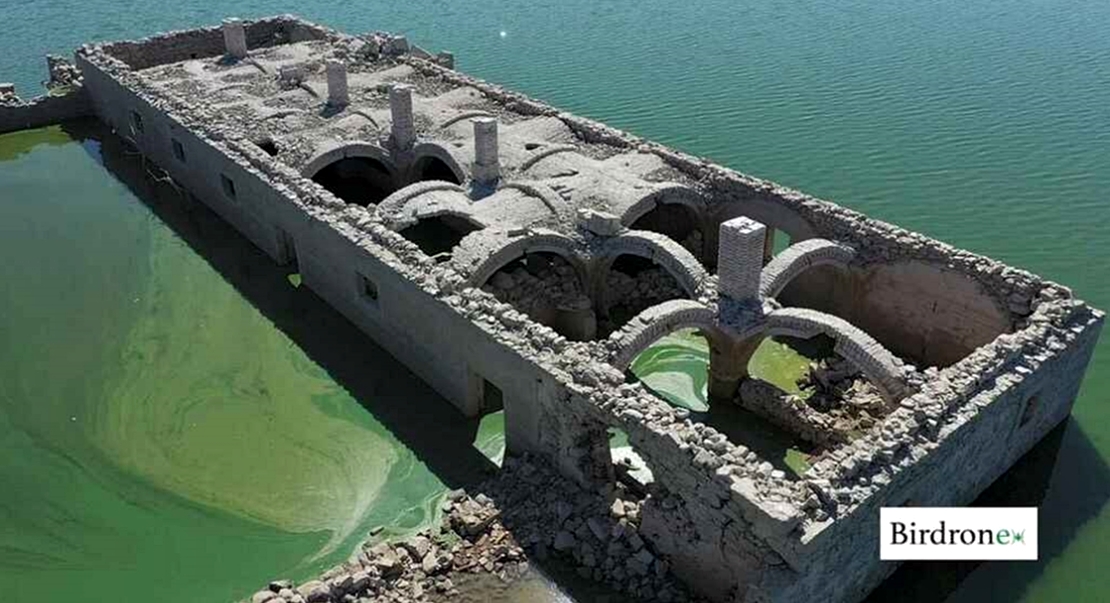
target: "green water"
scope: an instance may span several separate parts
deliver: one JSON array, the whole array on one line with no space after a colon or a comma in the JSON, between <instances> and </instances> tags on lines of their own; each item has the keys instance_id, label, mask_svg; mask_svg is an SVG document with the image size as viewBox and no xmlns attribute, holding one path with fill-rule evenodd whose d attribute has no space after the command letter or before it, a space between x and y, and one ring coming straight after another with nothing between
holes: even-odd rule
<instances>
[{"instance_id":1,"label":"green water","mask_svg":"<svg viewBox=\"0 0 1110 603\"><path fill-rule=\"evenodd\" d=\"M454 50L461 68L556 104L760 176L767 177L1063 282L1096 306L1110 309L1110 198L1110 3L1103 0L910 1L823 0L728 2L540 0L535 2L415 0L403 3L322 3L249 0L234 7L240 17L291 11L352 31L388 29L406 32L418 45ZM188 486L150 477L166 459L190 460L193 453L175 449L134 459L134 449L98 431L112 416L47 415L48 409L80 409L109 392L120 392L120 411L142 418L143 397L158 389L133 373L139 361L118 362L125 350L154 354L156 337L123 310L135 298L148 305L156 227L116 184L86 164L88 181L74 181L82 171L78 150L54 145L14 158L16 144L0 149L3 273L0 343L7 443L38 452L5 456L3 489L0 545L14 561L0 569L0 584L45 592L56 582L55 601L80 586L122 584L121 573L76 584L60 576L98 573L114 562L143 587L175 580L230 590L234 584L299 566L329 543L338 512L314 532L280 530L265 521L290 522L298 503L286 499L273 510L253 508L236 483L216 501L198 501ZM928 566L904 573L876 601L1101 601L1110 593L1110 574L1102 570L1110 549L1110 475L1105 464L1110 452L1110 338L1103 337L1071 421L993 489L995 501L1041 506L1041 562ZM43 76L42 52L64 52L88 40L126 37L217 21L230 9L210 0L184 0L170 4L68 0L18 3L0 0L7 26L0 42L0 79L16 81L25 93ZM154 579L136 565L188 551L115 542L121 529L140 535L184 525L171 542L193 542L191 579L151 561ZM88 550L84 569L39 572L64 550ZM95 517L74 516L69 502L79 486L101 493L83 507L103 510ZM78 248L81 265L52 272L53 247ZM297 371L296 390L308 398L331 386ZM397 397L370 383L355 397L362 406ZM28 225L61 214L71 229L54 235ZM167 324L166 329L208 341L240 341ZM151 369L153 373L204 390L188 373ZM429 448L419 451L439 475L452 468ZM144 441L161 444L157 423L143 416ZM369 436L345 427L343 444L328 442L330 452ZM68 304L68 313L33 322L26 317ZM226 375L249 398L262 390ZM106 231L127 220L147 230ZM367 494L344 491L345 504L355 505ZM281 480L262 484L282 500ZM371 414L388 418L394 405L382 404ZM374 483L384 483L376 466L365 469ZM268 359L280 345L257 343ZM419 508L420 494L395 508ZM286 375L261 378L261 383L287 383ZM88 210L116 199L113 212ZM15 507L35 510L35 517L12 515ZM42 191L53 188L66 196L51 200ZM159 493L155 505L135 492ZM10 547L19 536L38 545ZM8 246L10 237L39 244ZM396 416L388 431L405 429ZM326 413L303 402L307 413Z\"/></svg>"},{"instance_id":2,"label":"green water","mask_svg":"<svg viewBox=\"0 0 1110 603\"><path fill-rule=\"evenodd\" d=\"M0 267L0 431L0 582L15 601L55 601L77 592L111 592L126 585L130 594L158 592L161 601L232 600L274 576L303 577L344 559L373 526L384 525L393 533L419 528L435 518L444 485L416 456L224 277L103 168L100 142L74 139L57 127L0 137L0 252L6 260ZM497 417L486 420L478 444L494 456L503 444ZM402 391L416 380L400 372L409 385L397 387L382 378L378 386Z\"/></svg>"},{"instance_id":3,"label":"green water","mask_svg":"<svg viewBox=\"0 0 1110 603\"><path fill-rule=\"evenodd\" d=\"M733 441L748 446L778 467L800 476L809 468L810 446L750 413L732 408L728 405L711 407L708 400L708 380L709 346L706 338L687 328L665 336L634 359L630 367L631 373L653 392L670 403L693 411L692 419L712 424ZM796 381L807 372L811 360L784 342L769 338L762 342L750 360L748 368L753 377L764 380L789 393L803 395ZM612 442L611 447L626 446L622 440Z\"/></svg>"},{"instance_id":4,"label":"green water","mask_svg":"<svg viewBox=\"0 0 1110 603\"><path fill-rule=\"evenodd\" d=\"M664 337L634 359L630 368L631 372L653 391L673 404L698 412L708 411L708 374L709 352L708 342L693 330L681 330ZM806 373L810 360L784 343L768 338L759 345L748 366L752 376L771 383L784 391L798 395L802 394L796 380Z\"/></svg>"}]
</instances>

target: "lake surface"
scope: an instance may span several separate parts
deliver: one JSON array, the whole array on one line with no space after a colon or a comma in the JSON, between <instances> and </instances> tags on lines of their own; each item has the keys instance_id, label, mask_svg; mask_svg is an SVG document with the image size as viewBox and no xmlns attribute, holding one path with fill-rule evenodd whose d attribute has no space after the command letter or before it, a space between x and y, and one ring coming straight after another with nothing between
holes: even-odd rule
<instances>
[{"instance_id":1,"label":"lake surface","mask_svg":"<svg viewBox=\"0 0 1110 603\"><path fill-rule=\"evenodd\" d=\"M176 600L225 600L275 575L308 573L344 557L369 526L387 524L400 531L428 520L444 482L457 482L453 466L399 419L394 408L420 400L434 417L441 401L393 364L366 378L318 345L297 316L328 316L297 288L277 296L285 277L258 263L219 262L221 237L181 237L104 168L97 144L53 130L0 141L0 412L0 582L13 600L59 601L80 592L157 593L167 601L186 588L194 593ZM1058 280L1098 307L1110 306L1110 57L1110 4L1103 0L893 1L699 2L544 0L529 3L473 0L342 4L248 0L235 6L243 18L292 11L350 32L380 29L402 32L430 50L454 50L461 69L630 131L800 189ZM943 565L902 572L874 599L937 601L1088 601L1104 599L1110 588L1104 561L1110 553L1110 405L1110 334L1097 352L1072 420L991 490L986 500L1041 506L1041 562ZM13 80L28 97L45 74L42 52L66 52L81 43L217 22L227 7L211 1L185 0L161 7L138 2L0 2L8 26L0 42L0 80ZM473 425L468 436L497 434Z\"/></svg>"}]
</instances>

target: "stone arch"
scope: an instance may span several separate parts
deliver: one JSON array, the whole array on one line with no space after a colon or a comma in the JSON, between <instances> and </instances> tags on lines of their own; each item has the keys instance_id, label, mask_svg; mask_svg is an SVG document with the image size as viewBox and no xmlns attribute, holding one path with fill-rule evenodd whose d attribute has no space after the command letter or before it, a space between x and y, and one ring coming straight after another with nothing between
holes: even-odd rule
<instances>
[{"instance_id":1,"label":"stone arch","mask_svg":"<svg viewBox=\"0 0 1110 603\"><path fill-rule=\"evenodd\" d=\"M719 247L719 229L721 224L739 216L744 216L766 225L765 264L772 258L777 232L785 233L793 244L816 237L817 233L812 224L795 211L779 202L754 197L742 200L724 200L710 204L706 219L706 239L704 256L711 259L710 263L714 263Z\"/></svg>"},{"instance_id":2,"label":"stone arch","mask_svg":"<svg viewBox=\"0 0 1110 603\"><path fill-rule=\"evenodd\" d=\"M426 194L436 192L453 192L465 196L465 189L460 185L444 181L423 181L410 184L396 191L379 203L377 207L377 212L387 226L394 229L398 226L403 227L407 218L405 210L411 200Z\"/></svg>"},{"instance_id":3,"label":"stone arch","mask_svg":"<svg viewBox=\"0 0 1110 603\"><path fill-rule=\"evenodd\" d=\"M767 298L776 297L787 285L801 274L812 267L824 265L847 266L855 256L855 250L851 247L824 239L809 239L790 246L765 266L761 273L759 292L762 297Z\"/></svg>"},{"instance_id":4,"label":"stone arch","mask_svg":"<svg viewBox=\"0 0 1110 603\"><path fill-rule=\"evenodd\" d=\"M570 340L589 341L597 339L597 321L592 302L587 293L584 266L574 242L549 234L535 234L509 241L504 236L484 237L477 233L464 243L465 251L459 250L471 261L476 260L473 250L496 250L480 262L468 281L469 286L482 288L502 302L510 304L536 322L548 326Z\"/></svg>"},{"instance_id":5,"label":"stone arch","mask_svg":"<svg viewBox=\"0 0 1110 603\"><path fill-rule=\"evenodd\" d=\"M624 233L606 240L597 254L594 279L597 286L604 287L604 280L616 260L622 255L631 255L650 260L665 269L676 281L689 297L697 298L703 290L708 274L697 259L687 250L666 236L648 231L627 231Z\"/></svg>"},{"instance_id":6,"label":"stone arch","mask_svg":"<svg viewBox=\"0 0 1110 603\"><path fill-rule=\"evenodd\" d=\"M591 286L592 298L598 313L600 328L603 334L620 327L647 307L670 299L683 298L696 299L702 294L708 275L696 258L678 243L663 235L647 231L628 231L605 241L595 255L591 267ZM649 271L656 267L672 279L676 289L668 290L668 283L657 281L653 283ZM629 278L617 278L618 272ZM648 289L640 289L647 283Z\"/></svg>"},{"instance_id":7,"label":"stone arch","mask_svg":"<svg viewBox=\"0 0 1110 603\"><path fill-rule=\"evenodd\" d=\"M609 336L610 363L620 370L627 370L638 355L663 336L685 328L696 328L704 332L706 337L712 341L719 336L716 326L713 309L697 301L681 299L664 302L646 309Z\"/></svg>"},{"instance_id":8,"label":"stone arch","mask_svg":"<svg viewBox=\"0 0 1110 603\"><path fill-rule=\"evenodd\" d=\"M869 335L841 318L813 310L798 308L786 308L772 311L766 318L763 330L757 335L760 339L777 335L808 339L820 334L827 335L835 341L835 350L839 355L859 368L865 377L873 383L888 403L895 403L911 393L903 374L903 362Z\"/></svg>"},{"instance_id":9,"label":"stone arch","mask_svg":"<svg viewBox=\"0 0 1110 603\"><path fill-rule=\"evenodd\" d=\"M455 264L458 269L467 275L467 286L480 288L499 270L510 263L531 253L551 253L562 257L573 267L584 285L586 281L581 245L573 239L557 232L544 229L538 229L515 235L513 231L487 229L467 235L460 244L460 249L455 255Z\"/></svg>"},{"instance_id":10,"label":"stone arch","mask_svg":"<svg viewBox=\"0 0 1110 603\"><path fill-rule=\"evenodd\" d=\"M711 264L713 258L707 258L705 252L705 199L699 192L685 185L667 184L661 186L632 205L621 215L621 224L634 230L645 230L665 235L688 249L704 264Z\"/></svg>"},{"instance_id":11,"label":"stone arch","mask_svg":"<svg viewBox=\"0 0 1110 603\"><path fill-rule=\"evenodd\" d=\"M345 143L323 150L311 158L301 170L302 176L313 180L344 201L366 204L377 203L397 190L400 184L399 171L391 154L377 145L361 142Z\"/></svg>"},{"instance_id":12,"label":"stone arch","mask_svg":"<svg viewBox=\"0 0 1110 603\"><path fill-rule=\"evenodd\" d=\"M860 263L858 258L845 268L816 266L802 273L785 287L775 298L785 306L810 308L840 317L865 330L890 350L918 366L950 366L1003 333L1012 332L1014 317L1004 298L970 275L934 259L896 258L890 261Z\"/></svg>"},{"instance_id":13,"label":"stone arch","mask_svg":"<svg viewBox=\"0 0 1110 603\"><path fill-rule=\"evenodd\" d=\"M467 174L462 165L462 161L448 148L439 144L431 142L424 142L416 145L413 150L412 160L407 171L407 182L436 181L446 181L462 185L467 179Z\"/></svg>"},{"instance_id":14,"label":"stone arch","mask_svg":"<svg viewBox=\"0 0 1110 603\"><path fill-rule=\"evenodd\" d=\"M706 201L702 194L689 186L673 183L666 183L658 186L652 191L628 207L621 216L621 223L625 226L631 228L634 223L656 208L662 205L681 205L690 209L700 218L706 206Z\"/></svg>"},{"instance_id":15,"label":"stone arch","mask_svg":"<svg viewBox=\"0 0 1110 603\"><path fill-rule=\"evenodd\" d=\"M816 237L817 233L812 224L795 211L778 202L755 198L749 198L742 201L725 201L713 204L716 208L712 217L715 226L738 216L745 216L762 223L768 227L780 230L788 234L795 243Z\"/></svg>"}]
</instances>

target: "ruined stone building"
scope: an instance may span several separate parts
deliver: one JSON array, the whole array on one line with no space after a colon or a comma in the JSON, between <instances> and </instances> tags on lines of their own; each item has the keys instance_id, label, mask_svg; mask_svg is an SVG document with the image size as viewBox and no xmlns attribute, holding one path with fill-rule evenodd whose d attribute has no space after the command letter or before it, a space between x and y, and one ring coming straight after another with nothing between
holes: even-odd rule
<instances>
[{"instance_id":1,"label":"ruined stone building","mask_svg":"<svg viewBox=\"0 0 1110 603\"><path fill-rule=\"evenodd\" d=\"M456 72L450 53L431 54L396 36L375 33L356 37L284 16L82 47L75 59L84 83L74 99L279 263L295 265L304 283L471 417L504 409L508 453L530 452L603 497L623 478L610 455L609 430L625 432L653 477L642 508L642 534L682 580L709 598L721 601L858 601L896 568L878 560L878 508L902 505L954 506L968 503L1069 414L1104 317L1056 283L832 204L661 146ZM736 404L812 446L811 465L802 472L784 471L739 432L669 404L627 375L632 360L661 336L694 328L710 342L710 403L718 407ZM867 404L869 420L838 427L837 416L749 378L747 362L768 336L831 341L835 363L853 384L831 407Z\"/></svg>"}]
</instances>

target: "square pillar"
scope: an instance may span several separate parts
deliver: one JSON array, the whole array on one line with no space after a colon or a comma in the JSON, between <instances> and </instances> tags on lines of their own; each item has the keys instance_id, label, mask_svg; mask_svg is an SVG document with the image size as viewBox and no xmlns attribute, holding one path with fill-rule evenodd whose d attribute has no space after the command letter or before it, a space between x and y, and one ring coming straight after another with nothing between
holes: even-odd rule
<instances>
[{"instance_id":1,"label":"square pillar","mask_svg":"<svg viewBox=\"0 0 1110 603\"><path fill-rule=\"evenodd\" d=\"M326 66L326 72L328 92L328 103L333 106L338 107L346 106L349 102L347 70L346 64L337 60L328 60Z\"/></svg>"},{"instance_id":2,"label":"square pillar","mask_svg":"<svg viewBox=\"0 0 1110 603\"><path fill-rule=\"evenodd\" d=\"M391 87L389 96L392 121L391 132L393 143L399 150L408 150L412 148L416 139L412 97L413 89L411 85L405 84L397 84Z\"/></svg>"},{"instance_id":3,"label":"square pillar","mask_svg":"<svg viewBox=\"0 0 1110 603\"><path fill-rule=\"evenodd\" d=\"M236 18L230 18L223 21L222 28L226 54L237 59L243 59L248 56L248 52L245 29L243 22Z\"/></svg>"},{"instance_id":4,"label":"square pillar","mask_svg":"<svg viewBox=\"0 0 1110 603\"><path fill-rule=\"evenodd\" d=\"M472 170L474 180L484 184L490 184L496 182L500 177L499 168L498 119L489 117L481 117L473 119L474 131L474 146L475 158Z\"/></svg>"},{"instance_id":5,"label":"square pillar","mask_svg":"<svg viewBox=\"0 0 1110 603\"><path fill-rule=\"evenodd\" d=\"M721 294L737 301L756 301L759 297L759 286L763 263L766 228L763 224L742 216L723 222L719 230L718 265L719 285Z\"/></svg>"}]
</instances>

